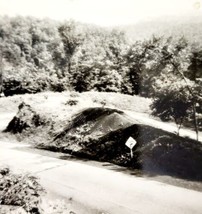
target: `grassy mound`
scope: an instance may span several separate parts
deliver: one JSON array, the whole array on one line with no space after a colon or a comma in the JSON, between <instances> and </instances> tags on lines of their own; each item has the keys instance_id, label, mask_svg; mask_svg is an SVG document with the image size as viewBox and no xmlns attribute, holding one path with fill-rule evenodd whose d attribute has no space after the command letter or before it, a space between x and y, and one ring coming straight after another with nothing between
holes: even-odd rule
<instances>
[{"instance_id":1,"label":"grassy mound","mask_svg":"<svg viewBox=\"0 0 202 214\"><path fill-rule=\"evenodd\" d=\"M125 145L126 140L130 135L134 136L134 131L130 128L134 126L134 121L130 120L126 114L119 110L107 108L100 108L90 108L86 109L75 115L71 122L49 142L40 144L40 148L44 148L49 149L54 151L67 152L82 157L86 157L98 160L115 162L119 161L119 164L123 164L129 160L128 156L130 151ZM125 156L125 158L118 159Z\"/></svg>"},{"instance_id":2,"label":"grassy mound","mask_svg":"<svg viewBox=\"0 0 202 214\"><path fill-rule=\"evenodd\" d=\"M181 178L202 181L202 174L201 170L202 160L202 144L187 138L183 138L159 129L139 123L124 113L123 110L135 110L138 112L145 112L149 113L149 101L142 98L112 93L89 93L75 93L43 93L38 95L26 96L20 106L17 114L7 127L7 131L18 134L21 138L33 143L41 148L68 153L78 156L103 161L108 161L117 164L137 168L141 168L143 172L153 174L172 175ZM136 139L137 143L133 150L135 157L131 160L129 148L125 144L126 140L131 136Z\"/></svg>"},{"instance_id":3,"label":"grassy mound","mask_svg":"<svg viewBox=\"0 0 202 214\"><path fill-rule=\"evenodd\" d=\"M191 180L202 181L202 173L200 169L202 162L202 145L198 142L187 138L183 138L171 133L165 131L141 124L137 124L136 121L133 121L124 113L115 109L101 108L90 108L81 112L75 116L70 124L68 125L47 144L40 145L44 148L52 150L70 153L80 157L89 158L102 161L106 161L125 166L129 166L135 168L140 168L143 172L152 174L171 175L177 177ZM138 142L133 149L134 156L132 160L130 156L130 150L126 147L125 143L131 135Z\"/></svg>"},{"instance_id":4,"label":"grassy mound","mask_svg":"<svg viewBox=\"0 0 202 214\"><path fill-rule=\"evenodd\" d=\"M135 96L124 95L116 93L109 93L87 92L83 93L69 92L57 93L47 92L45 93L26 95L22 96L18 95L11 97L6 98L2 98L0 104L0 113L18 111L13 119L8 126L6 130L17 135L19 140L24 140L25 138L29 141L34 143L48 141L56 134L64 129L67 125L71 123L76 114L84 109L91 107L101 107L118 109L125 110L135 110L138 112L145 112L149 113L150 109L149 107L151 100ZM119 102L121 99L123 102Z\"/></svg>"}]
</instances>

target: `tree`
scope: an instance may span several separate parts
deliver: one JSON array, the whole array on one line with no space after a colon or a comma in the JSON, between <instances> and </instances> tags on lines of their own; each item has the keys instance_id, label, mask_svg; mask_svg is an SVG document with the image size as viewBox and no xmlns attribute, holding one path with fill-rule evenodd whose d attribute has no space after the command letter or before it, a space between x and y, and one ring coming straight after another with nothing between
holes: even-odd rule
<instances>
[{"instance_id":1,"label":"tree","mask_svg":"<svg viewBox=\"0 0 202 214\"><path fill-rule=\"evenodd\" d=\"M186 73L185 74L186 77L196 82L197 78L202 78L202 71L201 73L202 67L202 50L195 47L192 47L191 52L190 60L190 64L188 69Z\"/></svg>"},{"instance_id":2,"label":"tree","mask_svg":"<svg viewBox=\"0 0 202 214\"><path fill-rule=\"evenodd\" d=\"M129 67L129 68L128 72L126 76L132 84L132 88L133 94L137 94L145 96L151 96L150 92L151 92L153 81L153 77L158 76L161 72L165 66L161 58L161 54L160 51L162 47L163 39L163 38L153 36L150 40L144 41L139 41L133 44L129 49L126 56L127 58L127 63Z\"/></svg>"},{"instance_id":3,"label":"tree","mask_svg":"<svg viewBox=\"0 0 202 214\"><path fill-rule=\"evenodd\" d=\"M172 85L176 84L183 85L183 90L176 88L177 97L179 97L176 105L176 96L175 98L174 93L170 93L168 84L167 88L169 96L173 94L170 98L172 102L171 108L175 111L170 113L175 115L175 119L179 120L177 112L180 105L182 109L183 108L180 103L183 103L185 109L182 111L186 112L188 108L193 110L188 113L193 115L193 120L196 134L196 138L198 141L198 124L197 111L196 107L201 96L198 92L198 87L196 81L187 78L187 74L189 70L191 62L191 49L187 42L183 37L176 42L171 41L167 44L162 47L158 48L156 53L161 54L161 60L165 66L158 75L166 75L168 80L170 76L174 75L175 77L170 84ZM189 99L185 99L185 96L182 96L184 93L188 95ZM156 89L154 96L158 96L158 92ZM154 104L158 104L158 98ZM161 88L164 89L163 82ZM182 114L184 118L186 114ZM170 107L168 106L168 112ZM164 110L162 107L162 113ZM162 97L164 97L163 95L162 93Z\"/></svg>"},{"instance_id":4,"label":"tree","mask_svg":"<svg viewBox=\"0 0 202 214\"><path fill-rule=\"evenodd\" d=\"M177 126L177 133L179 136L179 133L180 129L183 124L184 120L188 117L191 111L192 107L192 97L190 93L186 90L187 85L181 80L176 81L176 77L174 76L170 78L164 77L168 80L166 81L158 81L158 88L156 91L155 97L151 107L153 111L152 114L159 117L161 120L165 121L174 120ZM174 81L175 78L175 83Z\"/></svg>"},{"instance_id":5,"label":"tree","mask_svg":"<svg viewBox=\"0 0 202 214\"><path fill-rule=\"evenodd\" d=\"M82 43L83 39L81 32L79 32L79 28L77 28L76 23L72 21L69 22L64 24L60 26L59 26L58 30L62 40L65 54L66 59L64 59L63 64L64 68L67 63L68 72L71 73L71 61L73 56L76 51L77 47ZM64 72L63 75L64 76L65 76Z\"/></svg>"},{"instance_id":6,"label":"tree","mask_svg":"<svg viewBox=\"0 0 202 214\"><path fill-rule=\"evenodd\" d=\"M124 57L124 53L126 46L124 35L120 32L116 31L112 31L102 30L95 28L91 28L86 35L82 44L78 46L77 50L73 56L72 55L71 81L74 89L80 92L85 91L93 90L100 91L106 91L121 92L122 90L124 73L122 72L124 67L123 65Z\"/></svg>"}]
</instances>

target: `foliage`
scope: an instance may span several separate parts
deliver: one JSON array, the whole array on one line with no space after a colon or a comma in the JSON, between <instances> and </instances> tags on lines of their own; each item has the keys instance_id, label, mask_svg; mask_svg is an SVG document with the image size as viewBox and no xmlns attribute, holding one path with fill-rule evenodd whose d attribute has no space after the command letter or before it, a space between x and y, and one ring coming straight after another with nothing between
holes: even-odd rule
<instances>
[{"instance_id":1,"label":"foliage","mask_svg":"<svg viewBox=\"0 0 202 214\"><path fill-rule=\"evenodd\" d=\"M201 49L188 44L184 38L175 39L171 37L167 38L159 37L154 36L148 40L129 43L124 33L118 30L111 30L83 24L71 21L60 23L45 19L41 20L33 18L14 17L16 18L1 17L0 20L0 46L4 63L4 79L5 91L7 95L19 93L34 93L47 90L60 91L72 89L80 92L92 90L97 91L106 91L119 92L129 94L139 94L143 96L153 96L154 91L153 87L156 80L162 73L173 71L177 75L176 70L186 70L185 74L187 78L192 79L201 77Z\"/></svg>"},{"instance_id":2,"label":"foliage","mask_svg":"<svg viewBox=\"0 0 202 214\"><path fill-rule=\"evenodd\" d=\"M192 117L189 110L189 118L195 121L195 127L198 122L196 116L201 110L200 106L201 104L200 86L197 82L202 76L202 60L201 45L195 45L184 37L159 37L155 36L143 41L139 41L129 42L123 32L119 30L111 30L94 26L86 25L71 21L60 23L45 19L41 20L33 18L27 18L17 17L13 18L3 17L0 20L0 45L3 67L1 62L0 68L3 78L4 92L6 96L15 94L34 93L51 90L61 92L65 90L73 90L79 92L89 91L116 92L128 94L132 95L136 94L146 97L152 97L157 101L160 97L159 93L168 93L171 100L171 95L174 94L173 90L163 88L159 89L158 81L164 79L172 84L179 80L178 86L185 82L184 90L192 96L190 98L193 105ZM177 91L179 103L184 96L181 89L177 87ZM190 87L189 81L193 81ZM176 96L172 98L176 101Z\"/></svg>"},{"instance_id":3,"label":"foliage","mask_svg":"<svg viewBox=\"0 0 202 214\"><path fill-rule=\"evenodd\" d=\"M0 212L5 213L22 213L45 214L56 214L60 213L62 214L69 213L69 206L67 204L64 200L58 199L54 200L49 198L45 193L45 191L38 182L36 177L34 177L28 174L24 175L20 174L15 174L10 172L9 168L0 168L0 205L7 205L4 209L0 209ZM13 207L23 208L22 209L13 209ZM71 211L70 212L75 213Z\"/></svg>"},{"instance_id":4,"label":"foliage","mask_svg":"<svg viewBox=\"0 0 202 214\"><path fill-rule=\"evenodd\" d=\"M0 204L7 205L11 205L20 206L24 208L28 213L40 213L40 208L39 204L40 202L40 198L41 194L45 191L43 189L38 182L36 177L29 175L23 175L11 173L9 169L7 168L2 168L0 171Z\"/></svg>"},{"instance_id":5,"label":"foliage","mask_svg":"<svg viewBox=\"0 0 202 214\"><path fill-rule=\"evenodd\" d=\"M188 68L188 71L185 73L186 77L192 80L196 81L197 78L201 78L202 74L201 75L202 71L201 73L202 67L202 50L198 48L194 47L192 47L190 60L191 62Z\"/></svg>"},{"instance_id":6,"label":"foliage","mask_svg":"<svg viewBox=\"0 0 202 214\"><path fill-rule=\"evenodd\" d=\"M4 82L6 95L10 95L24 93L33 93L47 90L60 91L67 90L72 88L79 92L91 90L97 90L121 92L123 84L123 73L125 60L124 55L127 48L127 44L124 33L117 30L108 30L92 26L83 25L72 21L60 23L44 19L40 20L33 18L26 18L20 17L10 18L2 17L0 20L0 45L4 62ZM103 78L99 79L101 74Z\"/></svg>"},{"instance_id":7,"label":"foliage","mask_svg":"<svg viewBox=\"0 0 202 214\"><path fill-rule=\"evenodd\" d=\"M77 105L78 101L79 100L73 99L69 99L66 103L66 105L73 106Z\"/></svg>"},{"instance_id":8,"label":"foliage","mask_svg":"<svg viewBox=\"0 0 202 214\"><path fill-rule=\"evenodd\" d=\"M152 110L153 110L152 114L159 117L161 120L165 121L174 120L178 127L178 134L181 127L186 117L187 119L192 109L192 97L188 91L186 89L186 83L185 85L183 81L176 81L175 77L175 82L171 80L166 82L164 81L160 81L158 82L159 86L157 91L156 91L154 100L151 106ZM174 81L174 76L173 79Z\"/></svg>"},{"instance_id":9,"label":"foliage","mask_svg":"<svg viewBox=\"0 0 202 214\"><path fill-rule=\"evenodd\" d=\"M88 39L84 41L82 45L78 49L72 59L72 76L71 81L72 85L75 90L80 92L92 90L99 91L104 91L121 92L122 90L123 74L122 69L123 71L124 52L126 47L126 42L122 33L114 31L110 32L105 30L100 31L97 29L93 29L88 31Z\"/></svg>"},{"instance_id":10,"label":"foliage","mask_svg":"<svg viewBox=\"0 0 202 214\"><path fill-rule=\"evenodd\" d=\"M161 76L166 74L173 73L178 76L179 76L178 70L186 70L190 63L189 57L190 55L190 49L184 38L179 39L178 41L174 41L172 37L168 38L158 37L153 36L150 40L145 41L141 42L137 42L131 46L127 54L127 59L129 66L129 70L128 74L129 78L133 84L133 90L136 94L140 94L143 96L155 96L154 94L155 92L153 88L156 80L160 78Z\"/></svg>"},{"instance_id":11,"label":"foliage","mask_svg":"<svg viewBox=\"0 0 202 214\"><path fill-rule=\"evenodd\" d=\"M65 55L65 58L63 58L63 76L65 76L66 64L67 66L67 72L70 73L71 73L71 61L73 56L76 51L77 47L81 44L84 38L80 31L79 33L79 28L72 20L71 22L63 24L64 25L59 26L58 31L60 36L63 43L63 47Z\"/></svg>"},{"instance_id":12,"label":"foliage","mask_svg":"<svg viewBox=\"0 0 202 214\"><path fill-rule=\"evenodd\" d=\"M193 60L193 56L190 51L191 49L184 38L182 38L176 43L168 43L169 40L164 44L162 49L158 47L156 53L156 54L160 56L160 65L163 65L161 72L157 71L159 76L153 77L154 83L153 92L152 96L154 96L154 102L152 106L154 115L160 116L160 118L165 119L172 117L180 128L184 119L192 118L196 132L197 140L198 138L198 121L197 114L196 105L201 98L200 92L196 79L190 78L189 80L188 76L193 77L191 73L190 67L192 67Z\"/></svg>"}]
</instances>

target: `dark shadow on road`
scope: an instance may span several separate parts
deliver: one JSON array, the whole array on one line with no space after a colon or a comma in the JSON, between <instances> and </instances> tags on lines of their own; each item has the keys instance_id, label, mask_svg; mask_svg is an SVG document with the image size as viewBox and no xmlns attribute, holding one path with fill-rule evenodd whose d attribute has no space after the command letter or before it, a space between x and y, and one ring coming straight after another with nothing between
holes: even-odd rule
<instances>
[{"instance_id":1,"label":"dark shadow on road","mask_svg":"<svg viewBox=\"0 0 202 214\"><path fill-rule=\"evenodd\" d=\"M195 181L187 179L180 178L169 173L163 172L163 170L150 170L146 168L147 169L135 169L132 167L121 166L113 164L114 163L95 161L97 160L91 160L87 158L78 157L73 155L63 153L59 152L55 152L46 150L39 149L31 146L19 147L15 146L17 147L12 148L15 149L32 153L39 154L44 156L51 157L63 160L69 161L73 161L90 165L95 166L100 168L104 168L108 170L111 170L118 173L123 173L127 175L134 176L134 178L147 178L155 181L159 181L164 183L182 187L199 191L202 191L202 182L200 181Z\"/></svg>"}]
</instances>

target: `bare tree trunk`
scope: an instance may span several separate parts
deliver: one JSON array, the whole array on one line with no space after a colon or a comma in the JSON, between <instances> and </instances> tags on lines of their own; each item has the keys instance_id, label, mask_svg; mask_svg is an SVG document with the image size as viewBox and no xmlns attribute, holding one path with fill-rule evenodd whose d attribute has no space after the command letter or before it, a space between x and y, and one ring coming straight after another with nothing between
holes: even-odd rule
<instances>
[{"instance_id":1,"label":"bare tree trunk","mask_svg":"<svg viewBox=\"0 0 202 214\"><path fill-rule=\"evenodd\" d=\"M68 62L68 73L71 74L71 57L69 57Z\"/></svg>"},{"instance_id":2,"label":"bare tree trunk","mask_svg":"<svg viewBox=\"0 0 202 214\"><path fill-rule=\"evenodd\" d=\"M181 118L180 121L179 125L178 122L175 118L175 122L177 126L177 135L180 136L180 130L182 126L183 120L183 118Z\"/></svg>"},{"instance_id":3,"label":"bare tree trunk","mask_svg":"<svg viewBox=\"0 0 202 214\"><path fill-rule=\"evenodd\" d=\"M197 104L193 103L193 112L194 124L196 135L196 139L198 142L199 138L199 134L198 131L199 133L198 124L198 119L196 113L196 105Z\"/></svg>"},{"instance_id":4,"label":"bare tree trunk","mask_svg":"<svg viewBox=\"0 0 202 214\"><path fill-rule=\"evenodd\" d=\"M0 97L3 92L3 61L2 54L0 51Z\"/></svg>"},{"instance_id":5,"label":"bare tree trunk","mask_svg":"<svg viewBox=\"0 0 202 214\"><path fill-rule=\"evenodd\" d=\"M175 66L176 71L180 74L186 84L186 86L193 99L192 98L193 102L192 100L193 112L194 125L196 134L196 138L197 142L199 140L199 136L198 131L199 133L198 126L198 121L196 113L197 113L196 111L196 107L195 96L193 91L192 88L190 88L188 84L187 79L181 71L179 71L179 69Z\"/></svg>"},{"instance_id":6,"label":"bare tree trunk","mask_svg":"<svg viewBox=\"0 0 202 214\"><path fill-rule=\"evenodd\" d=\"M181 135L179 133L182 126L183 119L181 119L180 122L178 129L178 135Z\"/></svg>"}]
</instances>

